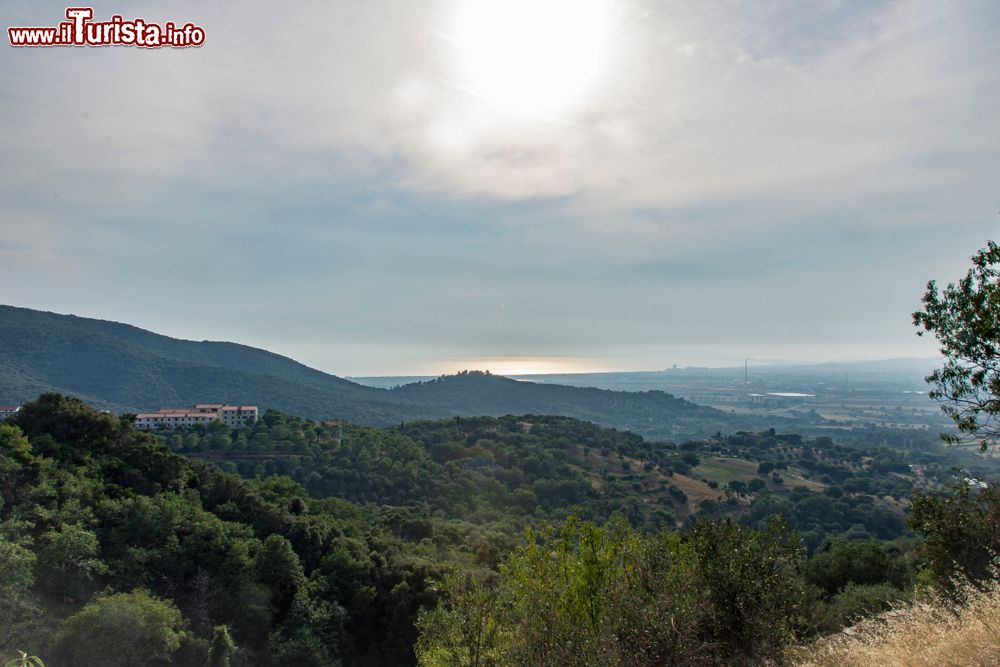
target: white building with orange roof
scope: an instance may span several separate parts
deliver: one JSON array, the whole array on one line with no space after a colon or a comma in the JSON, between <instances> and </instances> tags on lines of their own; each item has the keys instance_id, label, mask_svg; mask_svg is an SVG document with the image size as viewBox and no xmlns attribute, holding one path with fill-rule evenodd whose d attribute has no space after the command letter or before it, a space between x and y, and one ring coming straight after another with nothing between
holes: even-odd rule
<instances>
[{"instance_id":1,"label":"white building with orange roof","mask_svg":"<svg viewBox=\"0 0 1000 667\"><path fill-rule=\"evenodd\" d=\"M0 421L3 421L10 417L14 416L20 409L20 405L0 405Z\"/></svg>"},{"instance_id":2,"label":"white building with orange roof","mask_svg":"<svg viewBox=\"0 0 1000 667\"><path fill-rule=\"evenodd\" d=\"M214 414L224 407L229 407L224 404L206 403L199 403L194 406L191 411L199 413Z\"/></svg>"},{"instance_id":3,"label":"white building with orange roof","mask_svg":"<svg viewBox=\"0 0 1000 667\"><path fill-rule=\"evenodd\" d=\"M180 409L166 408L154 413L141 413L136 415L134 426L141 430L154 430L159 429L170 430L202 424L206 425L218 421L231 428L241 428L258 420L258 406L231 406L226 404L200 403L188 409Z\"/></svg>"}]
</instances>

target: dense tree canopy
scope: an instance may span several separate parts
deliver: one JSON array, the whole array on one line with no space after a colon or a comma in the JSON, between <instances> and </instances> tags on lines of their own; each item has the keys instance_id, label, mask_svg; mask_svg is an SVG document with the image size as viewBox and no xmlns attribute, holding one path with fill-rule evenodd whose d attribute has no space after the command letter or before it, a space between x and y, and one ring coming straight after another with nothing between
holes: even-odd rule
<instances>
[{"instance_id":1,"label":"dense tree canopy","mask_svg":"<svg viewBox=\"0 0 1000 667\"><path fill-rule=\"evenodd\" d=\"M899 501L909 496L916 484L949 482L955 461L974 467L984 463L963 452L944 451L934 432L896 432L886 429L863 430L835 443L830 437L804 438L797 434L739 432L680 444L652 441L631 433L565 417L530 415L409 422L390 428L320 423L270 411L255 425L232 432L220 424L160 435L162 442L191 457L218 462L224 469L251 478L292 477L313 497L338 497L352 502L394 506L386 515L398 536L437 541L442 535L439 519L475 524L477 534L471 536L482 563L496 565L499 555L511 548L527 524L562 521L571 514L600 523L622 514L634 526L656 533L661 527L679 527L696 515L726 516L762 529L773 512L783 513L812 553L830 537L850 531L854 539L895 539L905 533L905 516Z\"/></svg>"},{"instance_id":2,"label":"dense tree canopy","mask_svg":"<svg viewBox=\"0 0 1000 667\"><path fill-rule=\"evenodd\" d=\"M422 615L418 657L424 667L505 665L600 666L625 665L750 665L777 658L805 623L805 584L798 574L802 556L796 537L778 521L762 532L729 523L698 522L686 531L651 536L636 532L620 521L602 528L570 518L558 533L551 531L529 535L528 543L516 549L493 582L455 576L444 582L449 604Z\"/></svg>"},{"instance_id":3,"label":"dense tree canopy","mask_svg":"<svg viewBox=\"0 0 1000 667\"><path fill-rule=\"evenodd\" d=\"M358 507L335 501L312 504L304 490L288 478L243 481L211 465L172 454L151 435L134 431L129 422L94 411L75 399L46 395L24 407L12 424L0 425L0 658L21 647L65 665L122 664L134 667L161 662L202 667L210 656L217 664L248 665L294 664L403 664L412 661L416 611L437 598L425 582L439 575L441 555L425 550L421 553L386 530L375 513L367 518Z\"/></svg>"},{"instance_id":4,"label":"dense tree canopy","mask_svg":"<svg viewBox=\"0 0 1000 667\"><path fill-rule=\"evenodd\" d=\"M919 448L902 457L887 436L850 446L771 431L723 436L676 445L563 417L506 416L409 423L383 429L315 422L270 411L254 426L230 431L220 425L157 435L136 432L128 420L96 412L77 400L49 394L27 405L0 433L0 658L25 648L58 664L91 664L122 643L127 664L192 666L351 665L414 664L421 613L421 659L429 664L523 663L545 655L565 664L662 664L665 655L698 656L732 663L775 655L788 640L831 630L907 596L919 565L901 510L917 479L905 461L921 461L922 485L936 485L950 473L937 452ZM915 526L941 548L929 553L943 570L950 554L949 509L924 503ZM672 617L683 623L669 630L661 620ZM981 551L968 552L968 563L980 563ZM776 513L789 528L774 527Z\"/></svg>"}]
</instances>

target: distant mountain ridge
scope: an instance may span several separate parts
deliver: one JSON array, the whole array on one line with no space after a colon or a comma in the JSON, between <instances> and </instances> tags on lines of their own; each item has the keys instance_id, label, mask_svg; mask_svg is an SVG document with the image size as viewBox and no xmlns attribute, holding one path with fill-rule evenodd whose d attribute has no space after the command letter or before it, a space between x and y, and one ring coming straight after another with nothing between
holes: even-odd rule
<instances>
[{"instance_id":1,"label":"distant mountain ridge","mask_svg":"<svg viewBox=\"0 0 1000 667\"><path fill-rule=\"evenodd\" d=\"M289 358L267 351L235 343L175 339L121 323L0 305L0 403L27 401L48 390L77 396L97 407L126 413L211 400L251 404L317 419L341 418L380 426L407 420L463 415L544 414L571 416L656 437L696 437L723 430L760 426L718 410L699 406L660 391L626 392L517 381L480 372L468 372L389 389L369 387L313 369Z\"/></svg>"},{"instance_id":2,"label":"distant mountain ridge","mask_svg":"<svg viewBox=\"0 0 1000 667\"><path fill-rule=\"evenodd\" d=\"M383 414L398 413L403 418L434 416L419 409L403 409L383 393L316 370L285 357L237 343L179 340L120 323L0 305L0 396L16 402L33 398L43 391L56 391L80 397L97 407L119 411L138 411L210 400L251 403L319 418L337 415L378 424Z\"/></svg>"},{"instance_id":3,"label":"distant mountain ridge","mask_svg":"<svg viewBox=\"0 0 1000 667\"><path fill-rule=\"evenodd\" d=\"M739 366L686 367L639 371L583 371L556 373L516 374L509 377L539 384L555 383L570 386L586 386L633 391L669 387L671 382L689 382L693 378L704 380L724 380L742 379L746 371L754 380L762 378L772 380L787 377L801 378L811 374L822 379L850 376L852 381L865 381L873 378L882 383L895 381L924 383L924 378L942 363L940 358L901 357L896 358L849 362L821 362L753 363L747 368ZM348 380L370 387L389 388L401 385L432 380L435 376L347 376Z\"/></svg>"}]
</instances>

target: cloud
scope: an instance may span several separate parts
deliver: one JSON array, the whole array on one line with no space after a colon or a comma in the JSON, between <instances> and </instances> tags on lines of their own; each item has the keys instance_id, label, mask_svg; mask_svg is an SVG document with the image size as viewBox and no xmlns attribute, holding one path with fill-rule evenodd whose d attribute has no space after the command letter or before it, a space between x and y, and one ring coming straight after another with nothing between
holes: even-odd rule
<instances>
[{"instance_id":1,"label":"cloud","mask_svg":"<svg viewBox=\"0 0 1000 667\"><path fill-rule=\"evenodd\" d=\"M305 349L332 364L354 363L351 350L371 340L386 347L486 356L503 347L504 354L645 355L674 343L740 339L761 345L909 340L908 313L924 279L956 277L970 252L995 228L995 186L1000 173L1000 54L994 46L1000 13L993 2L706 1L615 1L608 58L589 94L554 118L510 115L476 94L448 37L458 0L317 0L286 9L259 1L235 3L102 2L94 8L98 18L119 12L155 20L191 20L206 26L207 42L200 50L0 49L0 202L0 279L45 281L48 287L25 289L23 305L52 304L121 319L139 318L156 329ZM52 2L9 2L0 7L4 24L55 24L66 7ZM184 304L204 284L220 290L251 290L254 298L226 305ZM162 309L139 302L156 289ZM56 285L68 270L80 279Z\"/></svg>"},{"instance_id":2,"label":"cloud","mask_svg":"<svg viewBox=\"0 0 1000 667\"><path fill-rule=\"evenodd\" d=\"M918 192L943 181L980 180L981 169L944 174L928 157L946 151L965 155L996 142L997 58L988 24L997 12L987 3L791 3L660 3L618 2L612 31L610 60L590 95L558 118L512 118L469 92L454 44L440 37L449 29L454 2L410 3L390 0L377 3L305 3L289 13L258 2L234 6L174 5L170 11L205 23L210 42L201 50L142 52L126 49L7 53L20 73L4 75L12 121L0 135L6 154L16 159L22 179L124 179L119 196L143 201L166 183L192 177L220 189L263 183L276 190L294 184L388 175L398 187L446 195L518 199L570 197L589 210L626 210L774 196L811 208L834 205L850 197ZM138 4L134 11L168 18L162 6Z\"/></svg>"}]
</instances>

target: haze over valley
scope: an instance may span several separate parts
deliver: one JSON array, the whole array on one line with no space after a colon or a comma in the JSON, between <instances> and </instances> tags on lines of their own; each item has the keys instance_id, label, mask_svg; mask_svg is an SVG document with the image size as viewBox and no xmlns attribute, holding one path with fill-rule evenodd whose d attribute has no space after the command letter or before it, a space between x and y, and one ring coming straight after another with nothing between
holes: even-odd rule
<instances>
[{"instance_id":1,"label":"haze over valley","mask_svg":"<svg viewBox=\"0 0 1000 667\"><path fill-rule=\"evenodd\" d=\"M994 0L699 0L308 0L292 3L128 0L75 8L50 0L5 0L0 14L0 402L0 664L4 667L788 667L995 665L1000 647L1000 270L1000 48L1000 4Z\"/></svg>"}]
</instances>

